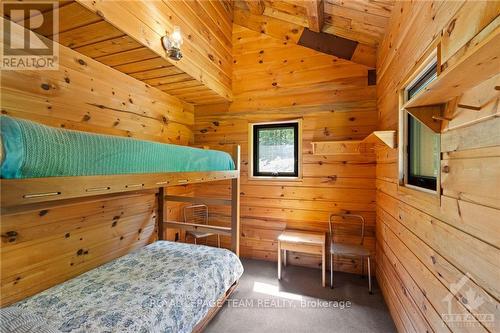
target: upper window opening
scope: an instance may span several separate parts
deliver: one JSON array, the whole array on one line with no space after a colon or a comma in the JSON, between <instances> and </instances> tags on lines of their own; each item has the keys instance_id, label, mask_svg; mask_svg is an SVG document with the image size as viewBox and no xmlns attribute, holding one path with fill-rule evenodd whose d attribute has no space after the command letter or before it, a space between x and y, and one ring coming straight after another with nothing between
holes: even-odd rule
<instances>
[{"instance_id":1,"label":"upper window opening","mask_svg":"<svg viewBox=\"0 0 500 333\"><path fill-rule=\"evenodd\" d=\"M299 121L292 122L275 123L261 124L253 124L253 164L253 176L256 177L262 176L267 177L299 177Z\"/></svg>"},{"instance_id":2,"label":"upper window opening","mask_svg":"<svg viewBox=\"0 0 500 333\"><path fill-rule=\"evenodd\" d=\"M406 95L407 101L411 99L420 91L428 85L432 81L437 78L437 60L435 60L423 71L421 75L419 75L417 79L406 88L407 96Z\"/></svg>"}]
</instances>

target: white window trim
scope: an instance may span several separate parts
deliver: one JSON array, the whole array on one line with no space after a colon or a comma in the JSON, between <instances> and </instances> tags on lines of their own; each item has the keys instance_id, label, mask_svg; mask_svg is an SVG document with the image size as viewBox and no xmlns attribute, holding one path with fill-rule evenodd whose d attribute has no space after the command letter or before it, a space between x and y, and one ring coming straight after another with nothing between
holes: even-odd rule
<instances>
[{"instance_id":1,"label":"white window trim","mask_svg":"<svg viewBox=\"0 0 500 333\"><path fill-rule=\"evenodd\" d=\"M302 181L302 124L303 120L299 118L300 119L284 120L268 122L263 122L249 123L248 132L248 159L249 163L248 178L250 180L259 180L282 181ZM295 123L299 124L298 125L298 177L268 176L253 176L253 169L254 165L253 160L253 129L254 125L284 124L290 124Z\"/></svg>"}]
</instances>

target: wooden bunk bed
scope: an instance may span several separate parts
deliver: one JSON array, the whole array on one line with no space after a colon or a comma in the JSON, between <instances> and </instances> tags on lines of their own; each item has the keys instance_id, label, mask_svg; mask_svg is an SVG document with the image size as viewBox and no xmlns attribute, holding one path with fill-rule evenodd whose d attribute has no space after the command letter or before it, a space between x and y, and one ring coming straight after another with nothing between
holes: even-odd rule
<instances>
[{"instance_id":1,"label":"wooden bunk bed","mask_svg":"<svg viewBox=\"0 0 500 333\"><path fill-rule=\"evenodd\" d=\"M157 213L156 226L157 240L164 240L167 228L204 231L231 237L231 249L239 258L240 208L240 145L226 146L231 149L229 153L234 163L234 170L183 172L171 172L140 174L99 175L12 179L0 179L0 186L1 195L0 199L2 215L16 214L21 212L39 209L43 209L76 202L80 199L97 197L105 195L116 195L122 193L157 189ZM168 201L225 205L231 207L231 227L226 227L166 220L167 205ZM168 195L168 188L175 186L220 181L229 180L231 184L231 195L229 199L202 197L193 197ZM237 279L214 304L208 312L193 328L192 332L201 332L218 311L237 286ZM19 235L13 230L7 233L10 242L14 242ZM0 145L2 152L0 160L4 160L3 144L0 140Z\"/></svg>"},{"instance_id":2,"label":"wooden bunk bed","mask_svg":"<svg viewBox=\"0 0 500 333\"><path fill-rule=\"evenodd\" d=\"M36 205L41 206L48 203L99 195L103 195L151 189L158 189L158 219L157 224L158 239L163 240L167 227L179 229L207 231L232 237L232 251L239 255L239 234L240 152L240 147L237 145L232 147L231 155L235 164L236 170L197 172L172 172L148 174L136 174L84 176L35 178L21 179L0 179L1 196L0 201L2 215L29 209ZM166 221L165 217L166 205L169 200L174 201L215 204L231 206L231 227L226 227L196 224L173 221ZM191 184L219 181L231 180L231 199L198 197L168 196L168 187Z\"/></svg>"}]
</instances>

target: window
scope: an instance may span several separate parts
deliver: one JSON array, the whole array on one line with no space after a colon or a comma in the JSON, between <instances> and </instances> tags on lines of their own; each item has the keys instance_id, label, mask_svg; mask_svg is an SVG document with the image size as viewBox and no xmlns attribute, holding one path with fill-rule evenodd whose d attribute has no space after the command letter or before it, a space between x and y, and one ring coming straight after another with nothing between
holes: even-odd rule
<instances>
[{"instance_id":1,"label":"window","mask_svg":"<svg viewBox=\"0 0 500 333\"><path fill-rule=\"evenodd\" d=\"M440 134L434 132L405 110L402 115L405 126L404 125L405 154L404 158L405 164L403 169L405 185L416 187L433 191L437 191L438 187L438 181L440 157ZM437 77L437 61L432 61L405 89L405 102L411 99Z\"/></svg>"},{"instance_id":2,"label":"window","mask_svg":"<svg viewBox=\"0 0 500 333\"><path fill-rule=\"evenodd\" d=\"M437 190L437 178L439 170L440 154L440 135L435 133L413 117L412 115L408 114L407 133L407 184L435 191Z\"/></svg>"},{"instance_id":3,"label":"window","mask_svg":"<svg viewBox=\"0 0 500 333\"><path fill-rule=\"evenodd\" d=\"M437 62L432 62L424 72L406 89L407 93L407 101L414 97L416 94L424 88L437 77Z\"/></svg>"},{"instance_id":4,"label":"window","mask_svg":"<svg viewBox=\"0 0 500 333\"><path fill-rule=\"evenodd\" d=\"M252 146L252 165L252 177L299 177L299 158L300 154L299 139L299 121L288 122L255 124L251 124Z\"/></svg>"}]
</instances>

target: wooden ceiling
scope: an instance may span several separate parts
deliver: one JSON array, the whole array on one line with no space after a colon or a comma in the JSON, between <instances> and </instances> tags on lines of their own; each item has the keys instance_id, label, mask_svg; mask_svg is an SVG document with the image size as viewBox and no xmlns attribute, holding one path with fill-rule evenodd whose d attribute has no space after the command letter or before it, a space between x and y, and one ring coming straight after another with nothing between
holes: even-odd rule
<instances>
[{"instance_id":1,"label":"wooden ceiling","mask_svg":"<svg viewBox=\"0 0 500 333\"><path fill-rule=\"evenodd\" d=\"M63 1L59 2L59 34L55 36L40 28L33 31L50 38L58 37L59 43L144 82L189 103L198 104L210 104L230 100L232 58L231 53L231 9L226 2L213 1L209 2L184 2L182 11L204 13L204 18L197 19L204 22L205 36L200 36L199 32L190 32L196 28L180 26L186 39L183 46L184 58L178 62L168 60L163 50L159 51L126 33L109 22L105 12L97 10L93 11L86 2ZM189 71L178 63L197 60L197 65L204 68L200 73ZM125 5L129 7L140 6L140 2L130 3L117 1L112 3L117 13ZM223 89L212 88L210 75L222 77L213 79L223 83ZM206 47L205 55L199 51L200 47L195 42L208 44L212 42L213 48ZM147 6L163 6L167 12L167 2L148 2ZM45 18L51 18L51 8L40 8ZM210 73L209 67L214 67L216 74ZM175 2L176 6L181 6L180 2ZM202 24L197 21L190 24ZM221 43L225 43L224 47L220 46ZM132 19L127 17L132 24ZM150 7L153 11L157 9Z\"/></svg>"},{"instance_id":2,"label":"wooden ceiling","mask_svg":"<svg viewBox=\"0 0 500 333\"><path fill-rule=\"evenodd\" d=\"M393 5L393 0L292 0L280 1L258 0L188 1L102 1L77 0L78 1L59 1L59 33L55 36L42 29L34 29L37 33L53 39L57 36L59 43L157 88L186 102L196 104L211 104L232 101L232 40L233 22L254 31L266 34L283 41L303 45L301 39L305 31L352 41L355 47L350 56L343 58L370 68L375 68L377 47L383 36ZM184 36L183 59L177 62L168 58L161 46L160 37L175 25L180 25ZM51 17L50 8L39 8L46 19Z\"/></svg>"},{"instance_id":3,"label":"wooden ceiling","mask_svg":"<svg viewBox=\"0 0 500 333\"><path fill-rule=\"evenodd\" d=\"M394 0L292 0L276 1L264 0L265 8L262 15L276 18L318 31L311 23L314 25L317 20L313 16L309 15L311 8L323 8L323 23L320 30L325 33L334 34L338 36L357 41L361 43L376 47L382 40L394 4Z\"/></svg>"},{"instance_id":4,"label":"wooden ceiling","mask_svg":"<svg viewBox=\"0 0 500 333\"><path fill-rule=\"evenodd\" d=\"M235 0L234 22L249 29L270 35L286 42L298 43L305 29L339 37L356 42L357 46L350 60L371 67L375 67L376 49L383 37L394 4L394 0L287 0L281 1L259 0Z\"/></svg>"}]
</instances>

